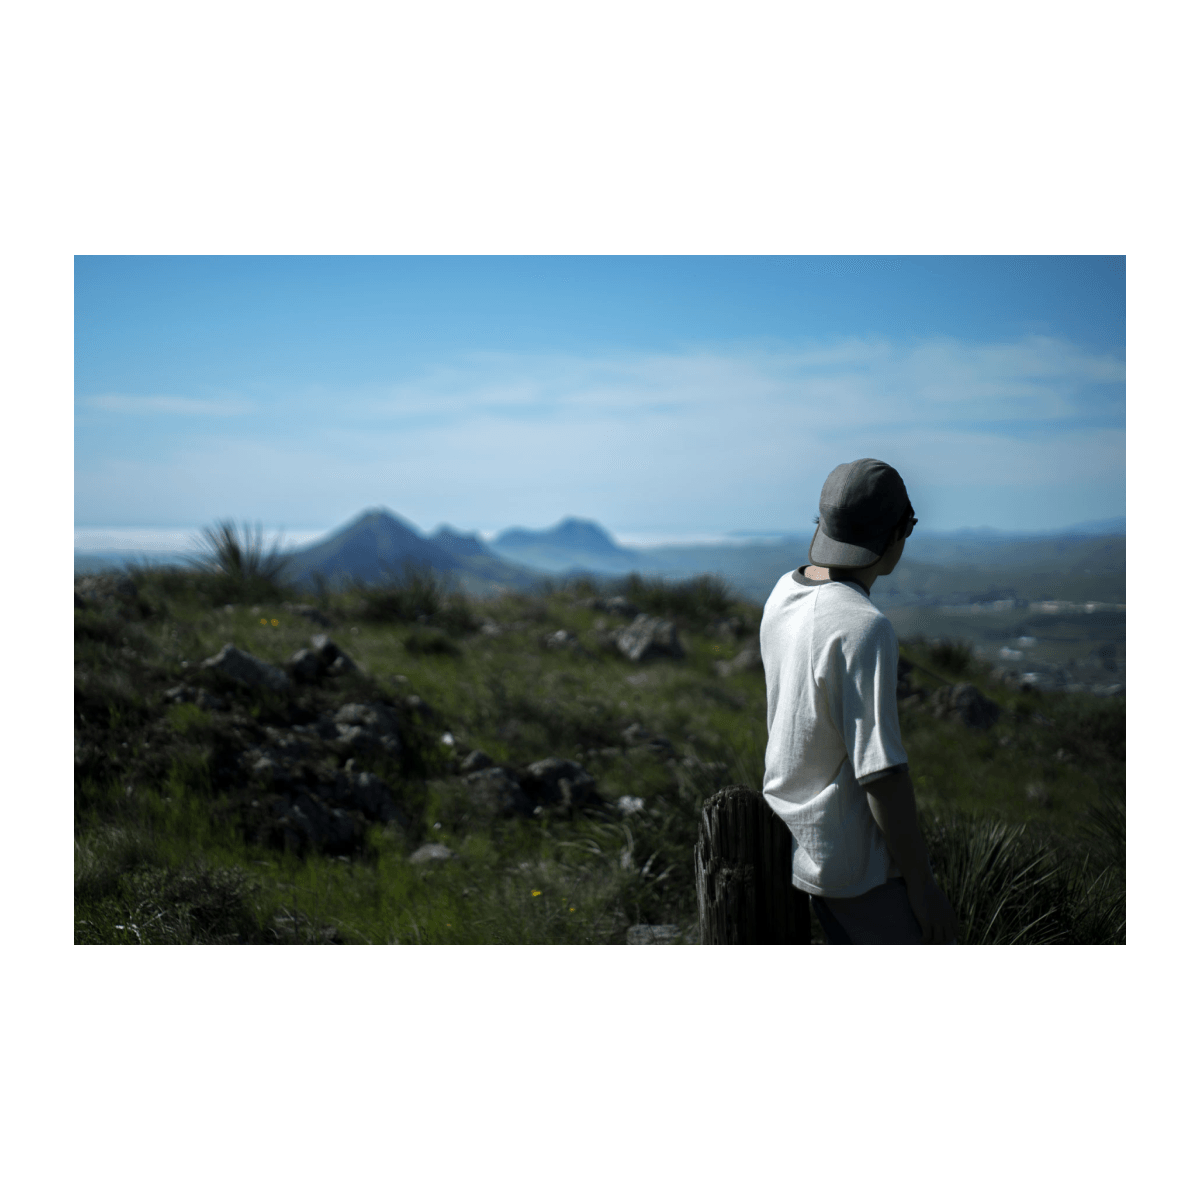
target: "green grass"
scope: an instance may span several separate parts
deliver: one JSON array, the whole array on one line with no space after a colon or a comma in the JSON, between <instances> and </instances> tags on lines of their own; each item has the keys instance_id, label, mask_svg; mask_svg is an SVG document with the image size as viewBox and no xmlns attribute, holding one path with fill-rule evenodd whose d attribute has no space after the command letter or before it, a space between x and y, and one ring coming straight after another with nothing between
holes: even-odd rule
<instances>
[{"instance_id":1,"label":"green grass","mask_svg":"<svg viewBox=\"0 0 1200 1200\"><path fill-rule=\"evenodd\" d=\"M721 678L714 668L756 638L760 613L703 578L688 584L622 580L622 592L641 608L678 621L685 658L634 664L614 653L604 636L625 620L586 605L589 585L468 602L428 576L409 575L375 588L302 597L269 580L237 584L219 571L134 571L137 594L90 603L76 612L76 941L98 942L622 943L631 923L696 925L692 853L702 801L727 782L759 786L767 730L761 671ZM1122 941L1124 936L1124 700L1006 691L965 651L913 642L904 656L944 679L973 681L1001 706L1001 720L985 733L935 718L925 705L901 708L902 727L935 864L964 921L964 941ZM249 780L237 765L240 748L353 702L392 702L403 715L400 752L355 762L381 777L411 817L408 828L370 826L352 854L298 852L270 833L266 816L278 785ZM568 816L504 819L479 809L455 764L473 748L516 768L552 755L580 762L596 779L603 805ZM199 665L227 642L280 666L320 628L283 605L289 601L316 602L334 623L327 633L365 671L275 695L224 685ZM225 702L221 710L163 701L162 691L180 683L204 687ZM454 858L414 865L409 855L428 840L447 845ZM575 635L575 648L549 648L546 639L560 629ZM643 810L626 816L615 803L626 794L642 798ZM932 692L940 681L916 671L912 680ZM405 707L415 693L429 715ZM329 750L330 770L345 759Z\"/></svg>"}]
</instances>

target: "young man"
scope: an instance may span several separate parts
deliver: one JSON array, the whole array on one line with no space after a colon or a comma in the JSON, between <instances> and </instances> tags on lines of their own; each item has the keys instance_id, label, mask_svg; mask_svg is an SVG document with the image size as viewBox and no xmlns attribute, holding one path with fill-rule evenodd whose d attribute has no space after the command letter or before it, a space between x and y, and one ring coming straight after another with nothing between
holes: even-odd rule
<instances>
[{"instance_id":1,"label":"young man","mask_svg":"<svg viewBox=\"0 0 1200 1200\"><path fill-rule=\"evenodd\" d=\"M949 943L956 939L957 921L948 900L935 881L917 821L913 790L900 733L897 708L898 641L891 623L868 599L875 579L894 570L917 521L900 474L879 460L862 459L835 467L822 488L818 526L809 550L810 564L780 578L764 608L759 641L766 674L768 735L763 792L769 804L790 828L793 838L793 884L812 895L814 908L831 943Z\"/></svg>"}]
</instances>

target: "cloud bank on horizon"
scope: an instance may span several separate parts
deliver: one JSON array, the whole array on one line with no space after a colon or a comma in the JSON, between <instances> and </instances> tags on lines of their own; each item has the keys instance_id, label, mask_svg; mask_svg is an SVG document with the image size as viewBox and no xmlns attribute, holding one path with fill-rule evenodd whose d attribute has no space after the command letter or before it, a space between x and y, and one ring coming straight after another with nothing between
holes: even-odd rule
<instances>
[{"instance_id":1,"label":"cloud bank on horizon","mask_svg":"<svg viewBox=\"0 0 1200 1200\"><path fill-rule=\"evenodd\" d=\"M618 532L685 535L734 530L803 530L811 524L824 475L839 462L865 456L882 458L899 468L928 530L982 526L1018 530L1051 529L1125 513L1125 376L1123 348L1044 331L1002 336L823 333L809 336L713 337L685 344L548 348L478 349L465 340L424 358L408 354L393 378L338 380L336 371L274 382L229 372L214 389L211 374L203 386L80 390L76 400L76 525L196 526L223 515L296 529L333 528L366 507L384 505L424 529L444 522L463 529L550 526L566 514L589 517Z\"/></svg>"}]
</instances>

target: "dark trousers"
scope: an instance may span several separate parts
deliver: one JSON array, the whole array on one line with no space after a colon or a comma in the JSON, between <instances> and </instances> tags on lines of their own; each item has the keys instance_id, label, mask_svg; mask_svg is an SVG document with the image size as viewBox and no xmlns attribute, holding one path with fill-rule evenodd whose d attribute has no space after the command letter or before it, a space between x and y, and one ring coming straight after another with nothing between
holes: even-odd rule
<instances>
[{"instance_id":1,"label":"dark trousers","mask_svg":"<svg viewBox=\"0 0 1200 1200\"><path fill-rule=\"evenodd\" d=\"M919 944L923 940L920 926L909 904L905 882L902 878L894 878L858 897L837 899L811 895L812 906L824 931L829 944Z\"/></svg>"}]
</instances>

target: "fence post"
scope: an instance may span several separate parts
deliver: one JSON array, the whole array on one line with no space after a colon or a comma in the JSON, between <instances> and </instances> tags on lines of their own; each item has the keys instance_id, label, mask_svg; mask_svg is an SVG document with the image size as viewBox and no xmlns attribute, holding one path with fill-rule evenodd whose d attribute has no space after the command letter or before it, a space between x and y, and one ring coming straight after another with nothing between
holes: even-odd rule
<instances>
[{"instance_id":1,"label":"fence post","mask_svg":"<svg viewBox=\"0 0 1200 1200\"><path fill-rule=\"evenodd\" d=\"M701 815L699 837L694 853L701 944L810 944L809 897L791 883L791 834L784 822L776 815L759 792L741 785L722 789L706 801Z\"/></svg>"}]
</instances>

